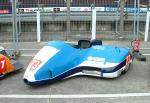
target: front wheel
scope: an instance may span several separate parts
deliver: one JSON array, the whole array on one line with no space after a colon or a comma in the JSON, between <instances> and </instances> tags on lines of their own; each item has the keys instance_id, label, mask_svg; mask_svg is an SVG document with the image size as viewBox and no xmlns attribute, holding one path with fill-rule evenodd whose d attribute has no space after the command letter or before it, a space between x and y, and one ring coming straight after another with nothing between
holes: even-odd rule
<instances>
[{"instance_id":1,"label":"front wheel","mask_svg":"<svg viewBox=\"0 0 150 103\"><path fill-rule=\"evenodd\" d=\"M0 74L0 79L3 79L6 75L7 74Z\"/></svg>"}]
</instances>

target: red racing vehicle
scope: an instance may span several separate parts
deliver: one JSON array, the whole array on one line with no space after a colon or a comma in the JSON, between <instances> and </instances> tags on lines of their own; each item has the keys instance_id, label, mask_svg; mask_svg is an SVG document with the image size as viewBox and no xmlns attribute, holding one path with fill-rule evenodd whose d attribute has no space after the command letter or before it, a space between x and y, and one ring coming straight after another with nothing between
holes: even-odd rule
<instances>
[{"instance_id":1,"label":"red racing vehicle","mask_svg":"<svg viewBox=\"0 0 150 103\"><path fill-rule=\"evenodd\" d=\"M23 68L23 64L21 64L21 63L16 61L13 59L11 59L11 57L7 55L7 54L3 47L0 47L0 79L3 79L6 75L14 72L19 70Z\"/></svg>"}]
</instances>

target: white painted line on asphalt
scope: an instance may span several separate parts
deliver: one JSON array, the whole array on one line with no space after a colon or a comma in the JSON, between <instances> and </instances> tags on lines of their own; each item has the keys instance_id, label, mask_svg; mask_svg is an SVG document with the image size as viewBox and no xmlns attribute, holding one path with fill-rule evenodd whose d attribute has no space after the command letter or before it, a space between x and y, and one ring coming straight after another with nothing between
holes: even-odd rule
<instances>
[{"instance_id":1,"label":"white painted line on asphalt","mask_svg":"<svg viewBox=\"0 0 150 103\"><path fill-rule=\"evenodd\" d=\"M140 48L140 50L150 50L150 48Z\"/></svg>"},{"instance_id":2,"label":"white painted line on asphalt","mask_svg":"<svg viewBox=\"0 0 150 103\"><path fill-rule=\"evenodd\" d=\"M41 49L19 49L19 51L39 51ZM14 49L4 49L7 51L14 51Z\"/></svg>"},{"instance_id":3,"label":"white painted line on asphalt","mask_svg":"<svg viewBox=\"0 0 150 103\"><path fill-rule=\"evenodd\" d=\"M9 98L24 99L22 98L27 99L46 99L50 98L55 99L77 99L92 98L116 98L131 97L150 97L150 93L126 93L124 94L74 94L62 95L64 94L60 95L62 94L50 95L20 95L22 94L18 95L20 94L16 95L15 94L9 95L0 95L0 98L6 98L4 99Z\"/></svg>"},{"instance_id":4,"label":"white painted line on asphalt","mask_svg":"<svg viewBox=\"0 0 150 103\"><path fill-rule=\"evenodd\" d=\"M32 57L36 55L34 54L21 54L21 56L28 57Z\"/></svg>"},{"instance_id":5,"label":"white painted line on asphalt","mask_svg":"<svg viewBox=\"0 0 150 103\"><path fill-rule=\"evenodd\" d=\"M150 54L143 54L141 55L150 56Z\"/></svg>"},{"instance_id":6,"label":"white painted line on asphalt","mask_svg":"<svg viewBox=\"0 0 150 103\"><path fill-rule=\"evenodd\" d=\"M25 98L26 99L31 99L29 98L34 99L40 99L44 98L42 99L46 98L50 98L50 95L15 95L11 94L13 95L0 95L0 98L16 98L21 99Z\"/></svg>"}]
</instances>

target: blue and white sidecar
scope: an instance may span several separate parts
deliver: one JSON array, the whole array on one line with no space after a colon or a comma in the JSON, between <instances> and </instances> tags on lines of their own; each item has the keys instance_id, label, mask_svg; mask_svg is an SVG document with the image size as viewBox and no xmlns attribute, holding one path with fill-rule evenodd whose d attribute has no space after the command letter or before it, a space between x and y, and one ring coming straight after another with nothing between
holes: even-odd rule
<instances>
[{"instance_id":1,"label":"blue and white sidecar","mask_svg":"<svg viewBox=\"0 0 150 103\"><path fill-rule=\"evenodd\" d=\"M115 78L119 76L124 72L127 71L132 61L132 55L129 48L122 48L109 45L102 45L102 42L97 40L93 41L84 40L80 40L76 46L72 46L61 41L52 41L50 42L39 51L32 60L26 70L23 78L25 83L29 84L30 85L35 84L39 84L47 82L53 83L52 82L78 75L84 75L100 77L109 78Z\"/></svg>"}]
</instances>

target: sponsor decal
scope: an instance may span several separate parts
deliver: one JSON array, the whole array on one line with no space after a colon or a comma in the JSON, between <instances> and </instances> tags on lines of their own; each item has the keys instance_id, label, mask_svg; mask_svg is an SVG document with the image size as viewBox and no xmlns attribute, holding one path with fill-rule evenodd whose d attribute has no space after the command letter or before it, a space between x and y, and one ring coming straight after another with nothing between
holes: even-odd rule
<instances>
[{"instance_id":1,"label":"sponsor decal","mask_svg":"<svg viewBox=\"0 0 150 103\"><path fill-rule=\"evenodd\" d=\"M35 12L39 10L45 12L52 12L57 9L58 11L56 12L63 12L67 11L67 8L65 7L44 7L40 8L19 8L19 10L17 11L24 12ZM95 7L96 9L96 11L100 11L111 12L116 12L117 11L117 7ZM84 12L91 11L91 7L70 7L70 11L80 11ZM125 7L124 10L126 12L131 12L131 13L135 11L135 9L130 7ZM147 8L140 8L140 12L147 12ZM6 12L8 11L4 11L2 12ZM137 8L136 11L138 10Z\"/></svg>"},{"instance_id":2,"label":"sponsor decal","mask_svg":"<svg viewBox=\"0 0 150 103\"><path fill-rule=\"evenodd\" d=\"M94 46L91 48L98 50L104 50L106 48L103 46Z\"/></svg>"},{"instance_id":3,"label":"sponsor decal","mask_svg":"<svg viewBox=\"0 0 150 103\"><path fill-rule=\"evenodd\" d=\"M125 7L124 10L126 12L130 12L131 13L135 11L135 9L137 13L138 9L136 8L137 9L129 7ZM117 7L105 7L105 10L103 11L108 11L108 12L112 11L113 12L117 11ZM139 11L142 12L147 12L147 8L140 8Z\"/></svg>"},{"instance_id":4,"label":"sponsor decal","mask_svg":"<svg viewBox=\"0 0 150 103\"><path fill-rule=\"evenodd\" d=\"M105 58L102 58L89 56L87 59L89 61L101 62L105 62Z\"/></svg>"},{"instance_id":5,"label":"sponsor decal","mask_svg":"<svg viewBox=\"0 0 150 103\"><path fill-rule=\"evenodd\" d=\"M0 10L0 14L8 14L9 12L10 11L6 9L4 10Z\"/></svg>"}]
</instances>

